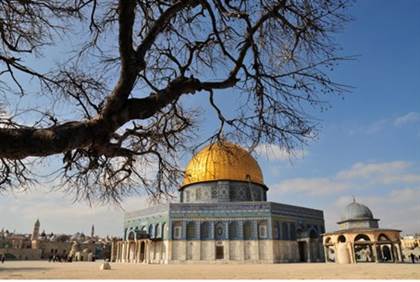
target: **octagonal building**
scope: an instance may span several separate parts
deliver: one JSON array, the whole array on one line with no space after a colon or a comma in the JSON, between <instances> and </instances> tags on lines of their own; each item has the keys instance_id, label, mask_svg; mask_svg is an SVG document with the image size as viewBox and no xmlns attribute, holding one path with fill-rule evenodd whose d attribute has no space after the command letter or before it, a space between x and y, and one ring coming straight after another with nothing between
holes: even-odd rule
<instances>
[{"instance_id":1,"label":"octagonal building","mask_svg":"<svg viewBox=\"0 0 420 282\"><path fill-rule=\"evenodd\" d=\"M341 220L337 223L339 226L339 230L323 234L324 247L326 262L333 262L341 264L377 262L403 262L402 250L400 236L400 230L383 228L379 228L378 219L374 217L372 211L366 206L357 202L353 197L353 201L345 207Z\"/></svg>"},{"instance_id":2,"label":"octagonal building","mask_svg":"<svg viewBox=\"0 0 420 282\"><path fill-rule=\"evenodd\" d=\"M113 242L111 256L111 260L115 262L159 263L251 263L310 262L324 261L324 254L320 234L325 233L323 211L267 201L268 188L264 183L263 174L256 160L245 150L237 145L225 141L207 146L194 156L187 166L183 184L179 189L179 202L158 205L153 207L126 213L124 219L124 229L123 240Z\"/></svg>"}]
</instances>

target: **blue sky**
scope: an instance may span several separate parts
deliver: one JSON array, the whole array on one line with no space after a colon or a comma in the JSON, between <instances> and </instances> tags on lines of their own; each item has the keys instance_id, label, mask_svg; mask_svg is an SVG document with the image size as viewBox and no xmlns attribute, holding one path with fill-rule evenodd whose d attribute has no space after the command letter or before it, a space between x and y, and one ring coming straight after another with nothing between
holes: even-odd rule
<instances>
[{"instance_id":1,"label":"blue sky","mask_svg":"<svg viewBox=\"0 0 420 282\"><path fill-rule=\"evenodd\" d=\"M353 19L336 38L346 55L357 55L355 60L342 63L331 75L334 80L352 86L353 90L343 98L332 96L328 98L332 108L326 112L315 112L311 113L321 122L320 136L296 153L297 157L290 160L284 152L274 145L264 144L259 148L269 149L269 157L261 150L257 158L263 170L266 184L270 187L269 200L323 209L328 230L333 230L343 208L353 197L370 207L382 226L402 229L404 233L420 232L420 219L416 216L420 211L420 102L419 88L420 77L420 1L393 1L365 0L357 2L349 11ZM37 217L41 220L41 229L56 232L90 231L90 224L94 223L99 234L121 235L123 210L111 206L90 208L86 203L74 203L61 193L46 193L44 188L27 194L8 194L0 196L0 226L28 233ZM145 205L146 199L131 196L123 205L128 211ZM203 117L202 131L212 130L216 123L209 112ZM194 103L200 103L198 98Z\"/></svg>"}]
</instances>

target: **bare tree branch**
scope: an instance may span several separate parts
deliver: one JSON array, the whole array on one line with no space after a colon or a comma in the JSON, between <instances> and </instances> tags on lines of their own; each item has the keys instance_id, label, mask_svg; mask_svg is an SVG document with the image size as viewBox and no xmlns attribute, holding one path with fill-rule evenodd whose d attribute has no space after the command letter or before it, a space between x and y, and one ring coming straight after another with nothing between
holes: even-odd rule
<instances>
[{"instance_id":1,"label":"bare tree branch","mask_svg":"<svg viewBox=\"0 0 420 282\"><path fill-rule=\"evenodd\" d=\"M58 154L62 156L63 166L60 172L65 187L76 196L90 200L117 201L141 187L157 198L168 194L183 175L178 163L180 156L206 141L215 142L224 136L245 144L252 150L260 142L278 144L289 151L316 135L316 122L307 115L307 107L316 107L322 109L326 106L324 94L342 94L349 88L331 80L327 73L340 61L346 59L338 55L333 35L348 19L346 12L348 1L267 0L261 1L186 0L182 1L141 0L133 1L55 0L1 1L0 9L0 77L8 78L1 89L7 101L16 92L23 97L29 96L26 82L35 78L39 85L38 95L52 99L54 104L65 105L74 111L72 119L63 118L62 113L46 107L29 110L20 109L20 115L37 112L42 117L32 124L20 122L18 115L0 116L0 188L12 188L30 181L31 170L23 161L30 157L44 158ZM28 59L43 55L53 43L59 46L61 38L87 29L89 34L63 63L46 71L41 70ZM198 125L199 111L186 107L183 101L192 95L209 95L208 103L201 105L213 111L219 122L211 136L200 136L202 140L190 141ZM237 108L226 111L222 104L232 96L240 101Z\"/></svg>"}]
</instances>

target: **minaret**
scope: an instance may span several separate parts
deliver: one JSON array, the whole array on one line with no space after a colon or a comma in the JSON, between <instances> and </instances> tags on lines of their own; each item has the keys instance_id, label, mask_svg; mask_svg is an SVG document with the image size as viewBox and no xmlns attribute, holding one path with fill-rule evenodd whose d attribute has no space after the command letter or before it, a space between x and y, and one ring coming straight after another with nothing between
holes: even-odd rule
<instances>
[{"instance_id":1,"label":"minaret","mask_svg":"<svg viewBox=\"0 0 420 282\"><path fill-rule=\"evenodd\" d=\"M95 237L94 236L94 225L92 225L91 230L91 238Z\"/></svg>"},{"instance_id":2,"label":"minaret","mask_svg":"<svg viewBox=\"0 0 420 282\"><path fill-rule=\"evenodd\" d=\"M39 236L39 234L40 224L39 219L37 219L34 225L33 231L32 235L31 240L38 240Z\"/></svg>"},{"instance_id":3,"label":"minaret","mask_svg":"<svg viewBox=\"0 0 420 282\"><path fill-rule=\"evenodd\" d=\"M31 245L32 249L39 249L39 234L40 224L39 219L37 219L34 225L34 227L31 239Z\"/></svg>"}]
</instances>

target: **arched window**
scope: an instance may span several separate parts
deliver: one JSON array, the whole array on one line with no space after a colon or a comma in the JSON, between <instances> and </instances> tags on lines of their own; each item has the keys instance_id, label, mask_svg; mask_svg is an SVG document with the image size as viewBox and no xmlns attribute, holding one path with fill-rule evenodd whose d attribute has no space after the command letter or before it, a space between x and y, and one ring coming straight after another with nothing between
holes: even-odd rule
<instances>
[{"instance_id":1,"label":"arched window","mask_svg":"<svg viewBox=\"0 0 420 282\"><path fill-rule=\"evenodd\" d=\"M160 226L161 225L157 224L156 223L154 233L156 238L161 238L161 231Z\"/></svg>"},{"instance_id":2,"label":"arched window","mask_svg":"<svg viewBox=\"0 0 420 282\"><path fill-rule=\"evenodd\" d=\"M230 240L239 239L238 224L236 221L234 221L229 224L229 238Z\"/></svg>"},{"instance_id":3,"label":"arched window","mask_svg":"<svg viewBox=\"0 0 420 282\"><path fill-rule=\"evenodd\" d=\"M258 235L260 239L266 239L268 236L267 227L267 223L265 222L260 222L258 225Z\"/></svg>"},{"instance_id":4,"label":"arched window","mask_svg":"<svg viewBox=\"0 0 420 282\"><path fill-rule=\"evenodd\" d=\"M215 232L214 236L216 240L223 240L225 236L224 235L225 233L224 228L224 224L220 222L215 225L215 229L214 232Z\"/></svg>"},{"instance_id":5,"label":"arched window","mask_svg":"<svg viewBox=\"0 0 420 282\"><path fill-rule=\"evenodd\" d=\"M209 222L203 222L200 227L200 235L201 239L210 239L210 231Z\"/></svg>"},{"instance_id":6,"label":"arched window","mask_svg":"<svg viewBox=\"0 0 420 282\"><path fill-rule=\"evenodd\" d=\"M390 241L388 237L384 234L380 234L378 238L378 241Z\"/></svg>"},{"instance_id":7,"label":"arched window","mask_svg":"<svg viewBox=\"0 0 420 282\"><path fill-rule=\"evenodd\" d=\"M368 236L364 234L360 234L356 236L354 241L356 242L357 241L370 241L370 240Z\"/></svg>"},{"instance_id":8,"label":"arched window","mask_svg":"<svg viewBox=\"0 0 420 282\"><path fill-rule=\"evenodd\" d=\"M150 237L150 238L154 238L153 230L153 226L154 225L150 224L148 229L148 233Z\"/></svg>"},{"instance_id":9,"label":"arched window","mask_svg":"<svg viewBox=\"0 0 420 282\"><path fill-rule=\"evenodd\" d=\"M248 221L244 223L243 228L244 239L247 240L248 240L252 239L252 227L251 222Z\"/></svg>"},{"instance_id":10,"label":"arched window","mask_svg":"<svg viewBox=\"0 0 420 282\"><path fill-rule=\"evenodd\" d=\"M195 231L196 233L195 226L195 222L188 222L187 225L187 240L191 240L195 239Z\"/></svg>"},{"instance_id":11,"label":"arched window","mask_svg":"<svg viewBox=\"0 0 420 282\"><path fill-rule=\"evenodd\" d=\"M345 243L346 241L346 237L344 235L340 235L338 238L338 242Z\"/></svg>"},{"instance_id":12,"label":"arched window","mask_svg":"<svg viewBox=\"0 0 420 282\"><path fill-rule=\"evenodd\" d=\"M128 236L128 240L134 240L135 238L135 232L134 231L130 231Z\"/></svg>"},{"instance_id":13,"label":"arched window","mask_svg":"<svg viewBox=\"0 0 420 282\"><path fill-rule=\"evenodd\" d=\"M172 235L173 239L181 239L182 237L182 227L181 223L177 222L174 222L173 227L173 233Z\"/></svg>"}]
</instances>

